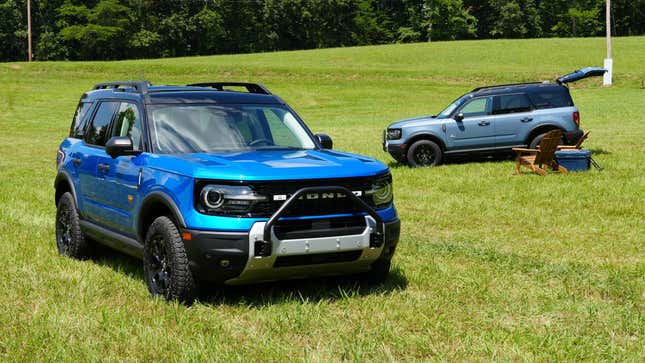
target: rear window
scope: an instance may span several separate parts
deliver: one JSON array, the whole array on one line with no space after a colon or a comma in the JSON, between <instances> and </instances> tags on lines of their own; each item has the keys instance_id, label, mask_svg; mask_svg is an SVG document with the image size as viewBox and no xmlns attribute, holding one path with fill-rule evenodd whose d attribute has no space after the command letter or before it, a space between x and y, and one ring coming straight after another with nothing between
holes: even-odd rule
<instances>
[{"instance_id":1,"label":"rear window","mask_svg":"<svg viewBox=\"0 0 645 363\"><path fill-rule=\"evenodd\" d=\"M567 90L563 87L556 88L552 88L545 90L541 90L527 94L534 105L536 109L543 109L563 107L568 107L573 106L573 102Z\"/></svg>"}]
</instances>

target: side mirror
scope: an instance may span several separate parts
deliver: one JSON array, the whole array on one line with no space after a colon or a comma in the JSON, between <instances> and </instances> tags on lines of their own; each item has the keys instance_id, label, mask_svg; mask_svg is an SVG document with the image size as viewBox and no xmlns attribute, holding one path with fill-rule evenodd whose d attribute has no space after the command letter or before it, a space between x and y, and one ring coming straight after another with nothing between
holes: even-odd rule
<instances>
[{"instance_id":1,"label":"side mirror","mask_svg":"<svg viewBox=\"0 0 645 363\"><path fill-rule=\"evenodd\" d=\"M333 147L333 142L330 136L326 134L320 133L315 135L318 139L320 143L324 149L332 149Z\"/></svg>"},{"instance_id":2,"label":"side mirror","mask_svg":"<svg viewBox=\"0 0 645 363\"><path fill-rule=\"evenodd\" d=\"M464 118L464 114L460 112L461 113L459 113L453 118L458 122L464 121L463 120Z\"/></svg>"},{"instance_id":3,"label":"side mirror","mask_svg":"<svg viewBox=\"0 0 645 363\"><path fill-rule=\"evenodd\" d=\"M141 152L133 150L133 144L131 139L127 136L114 136L108 140L105 146L106 153L113 158L120 156L131 155L137 155Z\"/></svg>"}]
</instances>

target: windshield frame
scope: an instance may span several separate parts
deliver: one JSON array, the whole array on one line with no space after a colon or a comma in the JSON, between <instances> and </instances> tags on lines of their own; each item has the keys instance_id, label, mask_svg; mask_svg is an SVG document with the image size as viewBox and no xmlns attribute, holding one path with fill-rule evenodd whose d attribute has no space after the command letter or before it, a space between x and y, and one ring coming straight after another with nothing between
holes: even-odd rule
<instances>
[{"instance_id":1,"label":"windshield frame","mask_svg":"<svg viewBox=\"0 0 645 363\"><path fill-rule=\"evenodd\" d=\"M468 100L473 97L471 94L466 94L461 96L452 102L439 113L437 114L435 118L440 119L444 119L451 118L460 107ZM450 111L447 110L454 106Z\"/></svg>"},{"instance_id":2,"label":"windshield frame","mask_svg":"<svg viewBox=\"0 0 645 363\"><path fill-rule=\"evenodd\" d=\"M251 148L238 150L234 149L217 151L202 151L202 153L223 153L252 151L297 150L320 150L324 149L319 139L309 128L300 116L290 106L285 103L226 103L204 102L195 103L191 102L182 103L168 102L157 102L153 103L146 103L145 111L146 117L147 139L149 146L149 152L154 154L171 155L184 154L179 152L175 152L171 153L159 151L156 146L154 134L155 125L154 124L153 111L157 106L176 107L199 106L219 107L236 106L240 107L249 106L273 108L279 108L290 113L305 133L314 146L312 149L304 148L295 148L286 146L270 148Z\"/></svg>"}]
</instances>

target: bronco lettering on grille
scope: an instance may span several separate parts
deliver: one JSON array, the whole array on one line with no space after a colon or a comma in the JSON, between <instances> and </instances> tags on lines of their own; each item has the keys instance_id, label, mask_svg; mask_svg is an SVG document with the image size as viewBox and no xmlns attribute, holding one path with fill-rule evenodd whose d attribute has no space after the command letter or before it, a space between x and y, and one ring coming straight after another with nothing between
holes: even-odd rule
<instances>
[{"instance_id":1,"label":"bronco lettering on grille","mask_svg":"<svg viewBox=\"0 0 645 363\"><path fill-rule=\"evenodd\" d=\"M306 200L327 199L338 199L347 197L342 193L335 193L308 193L298 198L300 200ZM285 201L292 194L281 194L277 195L273 195L273 201ZM356 196L362 196L364 192L360 191L351 191Z\"/></svg>"}]
</instances>

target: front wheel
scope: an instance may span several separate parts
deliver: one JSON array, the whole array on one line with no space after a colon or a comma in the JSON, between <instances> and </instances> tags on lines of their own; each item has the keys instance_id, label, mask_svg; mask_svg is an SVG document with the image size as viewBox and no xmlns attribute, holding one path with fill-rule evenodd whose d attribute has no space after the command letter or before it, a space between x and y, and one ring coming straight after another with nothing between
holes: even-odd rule
<instances>
[{"instance_id":1,"label":"front wheel","mask_svg":"<svg viewBox=\"0 0 645 363\"><path fill-rule=\"evenodd\" d=\"M57 248L60 255L68 256L78 259L83 259L88 258L91 254L91 245L82 232L80 225L80 219L76 207L74 199L71 193L67 192L61 196L57 205L55 230L56 228L56 238Z\"/></svg>"},{"instance_id":2,"label":"front wheel","mask_svg":"<svg viewBox=\"0 0 645 363\"><path fill-rule=\"evenodd\" d=\"M435 166L440 164L442 159L442 150L435 142L428 140L420 140L413 143L410 147L407 154L407 158L409 165L414 167Z\"/></svg>"},{"instance_id":3,"label":"front wheel","mask_svg":"<svg viewBox=\"0 0 645 363\"><path fill-rule=\"evenodd\" d=\"M366 272L363 276L367 283L376 285L384 283L387 279L389 275L391 266L391 262L388 258L388 260L378 260L372 264L370 271Z\"/></svg>"},{"instance_id":4,"label":"front wheel","mask_svg":"<svg viewBox=\"0 0 645 363\"><path fill-rule=\"evenodd\" d=\"M147 230L144 248L144 276L149 290L152 295L163 296L167 301L176 300L188 304L192 303L196 295L197 289L195 281L189 267L189 263L182 238L176 225L170 218L163 216L157 218Z\"/></svg>"}]
</instances>

